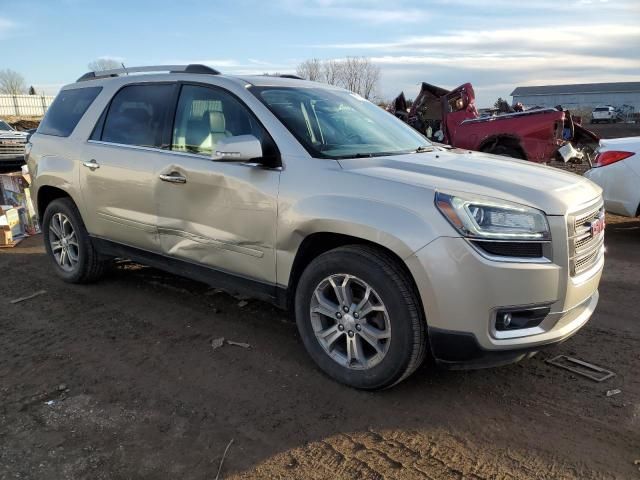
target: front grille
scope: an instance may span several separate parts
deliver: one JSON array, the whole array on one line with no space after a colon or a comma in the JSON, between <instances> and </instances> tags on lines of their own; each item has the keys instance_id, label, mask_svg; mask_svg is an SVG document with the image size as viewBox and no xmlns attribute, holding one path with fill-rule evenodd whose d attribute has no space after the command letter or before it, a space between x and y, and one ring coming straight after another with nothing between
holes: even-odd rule
<instances>
[{"instance_id":1,"label":"front grille","mask_svg":"<svg viewBox=\"0 0 640 480\"><path fill-rule=\"evenodd\" d=\"M26 142L22 140L0 140L0 155L24 155Z\"/></svg>"},{"instance_id":2,"label":"front grille","mask_svg":"<svg viewBox=\"0 0 640 480\"><path fill-rule=\"evenodd\" d=\"M598 263L603 253L604 237L604 231L594 235L592 231L592 222L605 218L604 206L600 203L599 205L573 215L569 215L569 223L568 227L569 235L569 263L571 276L576 276L588 270L593 266Z\"/></svg>"}]
</instances>

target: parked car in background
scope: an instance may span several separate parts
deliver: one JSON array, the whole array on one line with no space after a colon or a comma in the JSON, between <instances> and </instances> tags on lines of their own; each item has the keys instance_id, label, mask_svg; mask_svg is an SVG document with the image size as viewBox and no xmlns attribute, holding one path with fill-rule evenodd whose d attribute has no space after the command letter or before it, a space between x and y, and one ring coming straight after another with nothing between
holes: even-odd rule
<instances>
[{"instance_id":1,"label":"parked car in background","mask_svg":"<svg viewBox=\"0 0 640 480\"><path fill-rule=\"evenodd\" d=\"M25 161L25 146L27 142L28 133L17 131L6 122L0 119L0 167L10 167L23 165Z\"/></svg>"},{"instance_id":2,"label":"parked car in background","mask_svg":"<svg viewBox=\"0 0 640 480\"><path fill-rule=\"evenodd\" d=\"M614 107L610 106L605 106L601 107L596 107L592 112L591 124L600 123L614 123L619 121L618 113Z\"/></svg>"},{"instance_id":3,"label":"parked car in background","mask_svg":"<svg viewBox=\"0 0 640 480\"><path fill-rule=\"evenodd\" d=\"M555 108L544 108L494 115L480 115L475 105L475 94L471 84L467 83L451 91L426 83L422 83L421 89L408 112L404 95L402 92L387 109L420 132L437 141L459 148L479 151L542 163L554 160L579 162L591 160L599 140L598 136L581 126L568 111Z\"/></svg>"},{"instance_id":4,"label":"parked car in background","mask_svg":"<svg viewBox=\"0 0 640 480\"><path fill-rule=\"evenodd\" d=\"M614 139L602 139L591 169L585 173L585 176L603 188L605 205L606 210L612 213L629 217L640 216L640 136Z\"/></svg>"},{"instance_id":5,"label":"parked car in background","mask_svg":"<svg viewBox=\"0 0 640 480\"><path fill-rule=\"evenodd\" d=\"M598 302L598 286L604 263L604 230L584 228L603 222L601 189L583 177L529 163L432 144L423 135L356 94L333 86L276 76L228 76L201 65L132 68L89 73L61 90L32 139L28 161L47 254L56 273L67 282L82 283L98 280L110 258L123 257L256 297L293 310L306 350L322 370L339 381L358 388L377 389L392 386L414 372L429 351L442 366L483 367L517 361L550 344L562 342L586 324Z\"/></svg>"}]
</instances>

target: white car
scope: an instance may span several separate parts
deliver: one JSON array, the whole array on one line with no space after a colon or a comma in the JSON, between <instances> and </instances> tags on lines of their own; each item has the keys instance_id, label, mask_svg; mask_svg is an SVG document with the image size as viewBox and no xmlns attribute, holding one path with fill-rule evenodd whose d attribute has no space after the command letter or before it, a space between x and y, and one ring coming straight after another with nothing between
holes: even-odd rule
<instances>
[{"instance_id":1,"label":"white car","mask_svg":"<svg viewBox=\"0 0 640 480\"><path fill-rule=\"evenodd\" d=\"M585 176L603 188L604 192L605 209L609 212L620 215L631 217L640 216L640 136L614 139L601 139L592 169L586 172Z\"/></svg>"},{"instance_id":2,"label":"white car","mask_svg":"<svg viewBox=\"0 0 640 480\"><path fill-rule=\"evenodd\" d=\"M614 123L618 120L617 113L614 107L610 106L604 106L602 107L596 107L592 112L592 116L591 123L598 123L602 122L607 123Z\"/></svg>"}]
</instances>

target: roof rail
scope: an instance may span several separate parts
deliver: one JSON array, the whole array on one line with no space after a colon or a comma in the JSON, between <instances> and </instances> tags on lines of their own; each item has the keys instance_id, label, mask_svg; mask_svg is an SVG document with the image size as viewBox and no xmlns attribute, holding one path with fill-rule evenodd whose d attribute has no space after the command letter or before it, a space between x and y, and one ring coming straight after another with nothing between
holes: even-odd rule
<instances>
[{"instance_id":1,"label":"roof rail","mask_svg":"<svg viewBox=\"0 0 640 480\"><path fill-rule=\"evenodd\" d=\"M305 79L301 77L293 74L282 74L278 76L281 78L285 78L294 79L303 80Z\"/></svg>"},{"instance_id":2,"label":"roof rail","mask_svg":"<svg viewBox=\"0 0 640 480\"><path fill-rule=\"evenodd\" d=\"M129 67L100 71L96 71L88 72L81 76L77 81L78 82L103 78L112 77L116 77L124 74L148 72L190 73L217 75L221 72L205 65L197 64L190 64L188 65L173 65L151 66Z\"/></svg>"}]
</instances>

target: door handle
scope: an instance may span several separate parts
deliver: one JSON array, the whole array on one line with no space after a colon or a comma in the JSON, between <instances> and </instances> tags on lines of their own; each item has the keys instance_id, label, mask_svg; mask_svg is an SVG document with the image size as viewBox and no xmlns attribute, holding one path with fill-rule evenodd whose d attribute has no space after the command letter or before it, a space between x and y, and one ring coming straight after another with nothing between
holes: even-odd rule
<instances>
[{"instance_id":1,"label":"door handle","mask_svg":"<svg viewBox=\"0 0 640 480\"><path fill-rule=\"evenodd\" d=\"M179 184L183 184L187 181L186 177L185 177L181 175L176 172L172 172L171 174L160 174L159 177L162 181Z\"/></svg>"},{"instance_id":2,"label":"door handle","mask_svg":"<svg viewBox=\"0 0 640 480\"><path fill-rule=\"evenodd\" d=\"M83 162L83 166L87 167L88 168L93 171L96 169L100 168L100 164L94 159L91 160L87 162Z\"/></svg>"}]
</instances>

